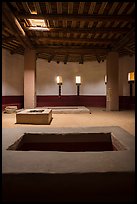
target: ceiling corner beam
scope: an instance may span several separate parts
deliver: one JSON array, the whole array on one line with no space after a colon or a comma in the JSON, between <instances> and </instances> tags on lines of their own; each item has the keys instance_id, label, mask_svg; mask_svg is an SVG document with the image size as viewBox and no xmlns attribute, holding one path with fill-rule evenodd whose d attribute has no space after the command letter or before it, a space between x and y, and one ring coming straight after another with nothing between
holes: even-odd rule
<instances>
[{"instance_id":1,"label":"ceiling corner beam","mask_svg":"<svg viewBox=\"0 0 137 204\"><path fill-rule=\"evenodd\" d=\"M24 41L23 40L20 36L21 35L17 35L17 33L15 29L12 25L7 16L8 15L2 12L2 16L7 26L15 35L17 39L21 44L24 48L26 46Z\"/></svg>"},{"instance_id":2,"label":"ceiling corner beam","mask_svg":"<svg viewBox=\"0 0 137 204\"><path fill-rule=\"evenodd\" d=\"M17 47L16 48L11 50L10 54L15 54L19 52L23 52L24 54L24 50L22 46L22 48L19 46Z\"/></svg>"},{"instance_id":3,"label":"ceiling corner beam","mask_svg":"<svg viewBox=\"0 0 137 204\"><path fill-rule=\"evenodd\" d=\"M10 42L17 39L16 38L15 36L10 36L8 37L3 37L2 39L2 43L6 43Z\"/></svg>"},{"instance_id":4,"label":"ceiling corner beam","mask_svg":"<svg viewBox=\"0 0 137 204\"><path fill-rule=\"evenodd\" d=\"M135 53L133 50L127 47L124 47L125 50L129 51L130 54L134 55Z\"/></svg>"},{"instance_id":5,"label":"ceiling corner beam","mask_svg":"<svg viewBox=\"0 0 137 204\"><path fill-rule=\"evenodd\" d=\"M19 22L17 18L13 12L12 11L10 7L7 2L3 2L3 8L5 11L8 20L14 27L14 31L17 32L18 35L21 42L24 42L22 43L25 49L27 47L32 48L31 42L30 41L22 27Z\"/></svg>"},{"instance_id":6,"label":"ceiling corner beam","mask_svg":"<svg viewBox=\"0 0 137 204\"><path fill-rule=\"evenodd\" d=\"M112 50L117 51L121 48L128 45L127 44L132 38L133 42L135 39L135 28L132 28L119 42L115 43L112 44Z\"/></svg>"}]
</instances>

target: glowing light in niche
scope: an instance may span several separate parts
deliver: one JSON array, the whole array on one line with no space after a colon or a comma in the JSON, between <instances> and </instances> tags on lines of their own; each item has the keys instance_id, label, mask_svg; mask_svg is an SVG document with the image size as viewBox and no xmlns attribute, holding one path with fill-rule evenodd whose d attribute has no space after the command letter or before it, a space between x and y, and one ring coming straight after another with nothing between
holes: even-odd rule
<instances>
[{"instance_id":1,"label":"glowing light in niche","mask_svg":"<svg viewBox=\"0 0 137 204\"><path fill-rule=\"evenodd\" d=\"M26 27L30 30L45 31L49 31L49 27L48 29L46 23L45 25L45 20L43 19L26 19L30 22L31 26L30 27Z\"/></svg>"}]
</instances>

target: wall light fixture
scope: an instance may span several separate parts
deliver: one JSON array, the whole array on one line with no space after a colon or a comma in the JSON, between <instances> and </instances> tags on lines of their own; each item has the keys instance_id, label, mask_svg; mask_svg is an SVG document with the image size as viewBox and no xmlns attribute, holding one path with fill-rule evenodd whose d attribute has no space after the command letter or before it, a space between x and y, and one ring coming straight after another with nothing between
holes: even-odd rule
<instances>
[{"instance_id":1,"label":"wall light fixture","mask_svg":"<svg viewBox=\"0 0 137 204\"><path fill-rule=\"evenodd\" d=\"M128 80L130 91L130 96L134 95L132 93L132 91L133 87L132 89L133 85L135 79L134 72L129 72L128 75Z\"/></svg>"},{"instance_id":2,"label":"wall light fixture","mask_svg":"<svg viewBox=\"0 0 137 204\"><path fill-rule=\"evenodd\" d=\"M76 80L77 90L77 96L79 96L80 90L81 80L81 76L76 76Z\"/></svg>"},{"instance_id":3,"label":"wall light fixture","mask_svg":"<svg viewBox=\"0 0 137 204\"><path fill-rule=\"evenodd\" d=\"M62 82L63 84L62 77L61 76L57 76L56 81L57 79L57 83L59 87L59 96L61 96L61 88Z\"/></svg>"}]
</instances>

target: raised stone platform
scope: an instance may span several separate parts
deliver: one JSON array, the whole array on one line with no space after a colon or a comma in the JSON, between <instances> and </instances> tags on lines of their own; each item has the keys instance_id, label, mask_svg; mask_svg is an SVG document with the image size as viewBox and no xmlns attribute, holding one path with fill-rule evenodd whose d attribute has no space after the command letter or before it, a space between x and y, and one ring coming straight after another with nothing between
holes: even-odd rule
<instances>
[{"instance_id":1,"label":"raised stone platform","mask_svg":"<svg viewBox=\"0 0 137 204\"><path fill-rule=\"evenodd\" d=\"M39 109L44 108L48 109L52 109L52 113L57 114L77 114L86 113L90 113L90 110L84 106L55 106L53 107L40 107L42 108L36 107Z\"/></svg>"},{"instance_id":2,"label":"raised stone platform","mask_svg":"<svg viewBox=\"0 0 137 204\"><path fill-rule=\"evenodd\" d=\"M17 106L6 106L4 112L5 113L12 114L10 113L15 113L17 110Z\"/></svg>"},{"instance_id":3,"label":"raised stone platform","mask_svg":"<svg viewBox=\"0 0 137 204\"><path fill-rule=\"evenodd\" d=\"M19 124L32 124L45 125L49 125L52 119L52 110L50 109L26 109L16 113L16 123Z\"/></svg>"},{"instance_id":4,"label":"raised stone platform","mask_svg":"<svg viewBox=\"0 0 137 204\"><path fill-rule=\"evenodd\" d=\"M3 128L2 149L2 163L3 185L3 201L17 201L53 202L100 202L130 202L134 201L135 195L134 188L135 174L135 137L119 127L106 127L69 128L28 127L14 128ZM33 137L35 141L52 141L54 133L54 142L62 141L62 136L64 141L70 141L71 135L75 135L74 141L79 140L84 142L84 137L82 137L82 132L85 137L85 132L90 134L86 139L88 142L92 136L92 142L99 141L102 136L102 140L106 140L102 134L103 133L111 133L116 140L114 143L118 147L118 151L93 151L83 152L43 151L26 151L6 150L25 134L25 141L28 142L32 141ZM35 136L36 134L40 134L41 139ZM101 133L97 137L93 133ZM64 138L67 133L67 139ZM29 140L27 141L27 137L27 133ZM52 138L50 138L50 134L52 134Z\"/></svg>"}]
</instances>

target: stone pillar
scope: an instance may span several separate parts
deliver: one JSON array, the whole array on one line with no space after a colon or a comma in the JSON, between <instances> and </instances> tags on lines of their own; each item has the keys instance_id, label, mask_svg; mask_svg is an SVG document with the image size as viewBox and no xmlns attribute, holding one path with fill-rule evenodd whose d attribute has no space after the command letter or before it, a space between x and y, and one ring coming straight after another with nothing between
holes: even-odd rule
<instances>
[{"instance_id":1,"label":"stone pillar","mask_svg":"<svg viewBox=\"0 0 137 204\"><path fill-rule=\"evenodd\" d=\"M115 111L119 110L119 80L118 76L119 68L119 60L118 62L119 57L117 52L109 52L107 57L106 68L107 79L106 92L106 110L109 111Z\"/></svg>"},{"instance_id":2,"label":"stone pillar","mask_svg":"<svg viewBox=\"0 0 137 204\"><path fill-rule=\"evenodd\" d=\"M24 61L24 107L25 109L30 108L35 108L36 106L36 55L35 50L34 50L27 48L26 50L25 48Z\"/></svg>"}]
</instances>

